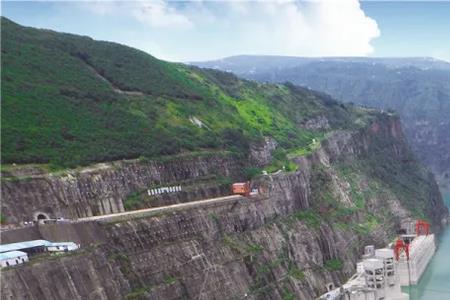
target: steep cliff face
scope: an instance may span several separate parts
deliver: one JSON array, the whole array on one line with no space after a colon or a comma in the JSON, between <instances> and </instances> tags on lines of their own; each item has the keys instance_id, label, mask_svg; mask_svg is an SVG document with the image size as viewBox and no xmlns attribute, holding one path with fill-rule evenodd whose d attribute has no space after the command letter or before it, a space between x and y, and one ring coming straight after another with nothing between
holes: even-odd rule
<instances>
[{"instance_id":1,"label":"steep cliff face","mask_svg":"<svg viewBox=\"0 0 450 300\"><path fill-rule=\"evenodd\" d=\"M2 299L59 299L63 298L80 299L311 299L324 292L327 283L339 284L352 274L356 260L365 244L385 245L394 234L401 222L422 212L413 210L414 207L424 208L425 216L438 226L447 213L433 179L415 163L405 142L397 119L385 115L379 117L370 127L356 131L340 131L330 135L312 155L295 159L299 169L295 172L282 173L258 177L252 183L260 188L260 195L249 199L241 198L231 202L213 204L177 212L112 222L106 220L96 224L99 237L96 243L80 234L83 250L68 256L34 259L31 263L4 271L2 275ZM402 181L394 182L382 172L391 172L393 167L405 168L412 174L396 173L397 177L410 176L418 181L424 191L411 198L405 189L416 189L410 185L403 188ZM91 225L76 224L79 227Z\"/></svg>"},{"instance_id":2,"label":"steep cliff face","mask_svg":"<svg viewBox=\"0 0 450 300\"><path fill-rule=\"evenodd\" d=\"M217 182L217 178L241 178L243 166L233 155L208 154L209 155L172 158L168 161L153 162L137 161L122 161L100 164L78 170L69 170L61 174L32 174L33 170L28 170L25 174L21 167L17 172L3 173L2 184L2 212L10 223L32 220L38 213L44 213L51 217L76 218L124 211L124 206L128 197L137 193L147 194L148 189L166 186L182 185L184 190L173 195L166 194L149 198L148 206L164 205L221 195L229 192L229 187L224 188Z\"/></svg>"}]
</instances>

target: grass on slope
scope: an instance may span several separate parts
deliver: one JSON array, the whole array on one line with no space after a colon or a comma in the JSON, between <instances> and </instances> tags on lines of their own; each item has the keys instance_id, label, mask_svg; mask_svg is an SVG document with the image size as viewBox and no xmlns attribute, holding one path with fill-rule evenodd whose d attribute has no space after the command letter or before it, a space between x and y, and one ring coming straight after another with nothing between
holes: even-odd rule
<instances>
[{"instance_id":1,"label":"grass on slope","mask_svg":"<svg viewBox=\"0 0 450 300\"><path fill-rule=\"evenodd\" d=\"M243 156L248 155L250 144L260 142L263 136L273 136L284 149L295 149L308 146L314 138L320 137L324 132L303 129L302 125L309 119L322 115L330 120L331 129L340 128L351 125L353 109L339 104L322 95L288 85L265 85L241 80L230 74L164 62L138 50L114 43L94 41L90 38L23 27L2 17L2 120L2 163L49 163L54 166L71 167L103 161L144 156L150 158L187 152L211 149L226 149Z\"/></svg>"}]
</instances>

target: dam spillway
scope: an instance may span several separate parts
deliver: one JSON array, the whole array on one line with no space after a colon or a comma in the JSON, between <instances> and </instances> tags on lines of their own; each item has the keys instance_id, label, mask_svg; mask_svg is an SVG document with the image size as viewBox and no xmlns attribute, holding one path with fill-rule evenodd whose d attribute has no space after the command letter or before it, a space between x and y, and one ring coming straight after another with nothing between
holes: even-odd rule
<instances>
[{"instance_id":1,"label":"dam spillway","mask_svg":"<svg viewBox=\"0 0 450 300\"><path fill-rule=\"evenodd\" d=\"M418 236L416 236L412 241L410 245L409 261L404 253L401 254L397 265L400 281L400 285L404 286L413 285L417 284L419 281L428 264L432 258L435 252L436 248L435 242L435 238L434 234Z\"/></svg>"},{"instance_id":2,"label":"dam spillway","mask_svg":"<svg viewBox=\"0 0 450 300\"><path fill-rule=\"evenodd\" d=\"M450 286L449 282L450 274L450 256L447 254L450 253L450 228L448 224L442 233L435 237L440 241L437 244L437 249L435 254L431 260L428 266L422 275L420 280L417 285L406 287L402 289L409 294L411 300L446 300L450 299ZM450 207L450 193L446 193L444 197L446 201L446 205Z\"/></svg>"}]
</instances>

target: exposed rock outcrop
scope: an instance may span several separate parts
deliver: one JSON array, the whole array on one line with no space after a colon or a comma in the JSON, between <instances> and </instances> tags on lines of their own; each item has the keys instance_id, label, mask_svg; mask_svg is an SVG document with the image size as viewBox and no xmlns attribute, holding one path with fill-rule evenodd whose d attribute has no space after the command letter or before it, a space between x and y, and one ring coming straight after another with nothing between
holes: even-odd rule
<instances>
[{"instance_id":1,"label":"exposed rock outcrop","mask_svg":"<svg viewBox=\"0 0 450 300\"><path fill-rule=\"evenodd\" d=\"M180 183L200 181L220 176L225 177L239 177L243 167L232 155L206 155L197 157L182 157L160 162L152 161L120 161L113 163L98 164L80 171L75 170L64 172L64 174L39 174L34 173L3 174L2 183L2 211L9 222L14 223L31 220L36 212L43 212L55 217L76 218L124 211L124 202L131 193L142 191L146 192L150 188ZM200 198L204 197L215 196L224 192L210 189L206 186L202 190L202 185L197 183L198 191L192 191L191 195L186 195L178 200L187 200L194 197ZM168 204L172 204L177 199L168 199ZM164 203L160 198L155 200Z\"/></svg>"},{"instance_id":2,"label":"exposed rock outcrop","mask_svg":"<svg viewBox=\"0 0 450 300\"><path fill-rule=\"evenodd\" d=\"M384 116L367 128L354 132L337 132L324 141L321 148L309 156L296 159L299 171L258 177L252 183L260 188L260 194L256 197L159 215L113 222L103 221L95 225L100 236L96 244L91 238L78 234L84 250L64 257L35 260L22 266L5 270L2 275L2 299L62 299L312 299L324 292L326 283L340 284L353 272L355 263L364 244L384 245L392 238L402 218L414 217L418 214L411 207L421 207L437 228L447 213L434 180L424 170L413 167L410 152L405 142L397 119ZM413 198L405 195L378 170L372 170L374 160L382 170L395 162L412 173L426 192ZM82 227L91 225L81 223L74 232L83 232ZM57 233L47 230L47 237L56 237ZM378 160L381 154L385 160ZM396 176L407 176L401 173Z\"/></svg>"}]
</instances>

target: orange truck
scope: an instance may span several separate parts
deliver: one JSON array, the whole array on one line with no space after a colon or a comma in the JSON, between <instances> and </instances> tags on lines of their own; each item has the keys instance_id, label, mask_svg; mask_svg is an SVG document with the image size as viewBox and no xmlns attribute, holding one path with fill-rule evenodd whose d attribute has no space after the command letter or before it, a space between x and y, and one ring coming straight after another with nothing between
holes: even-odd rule
<instances>
[{"instance_id":1,"label":"orange truck","mask_svg":"<svg viewBox=\"0 0 450 300\"><path fill-rule=\"evenodd\" d=\"M242 195L246 197L250 196L250 182L246 181L248 182L233 183L232 188L232 193L235 194Z\"/></svg>"}]
</instances>

